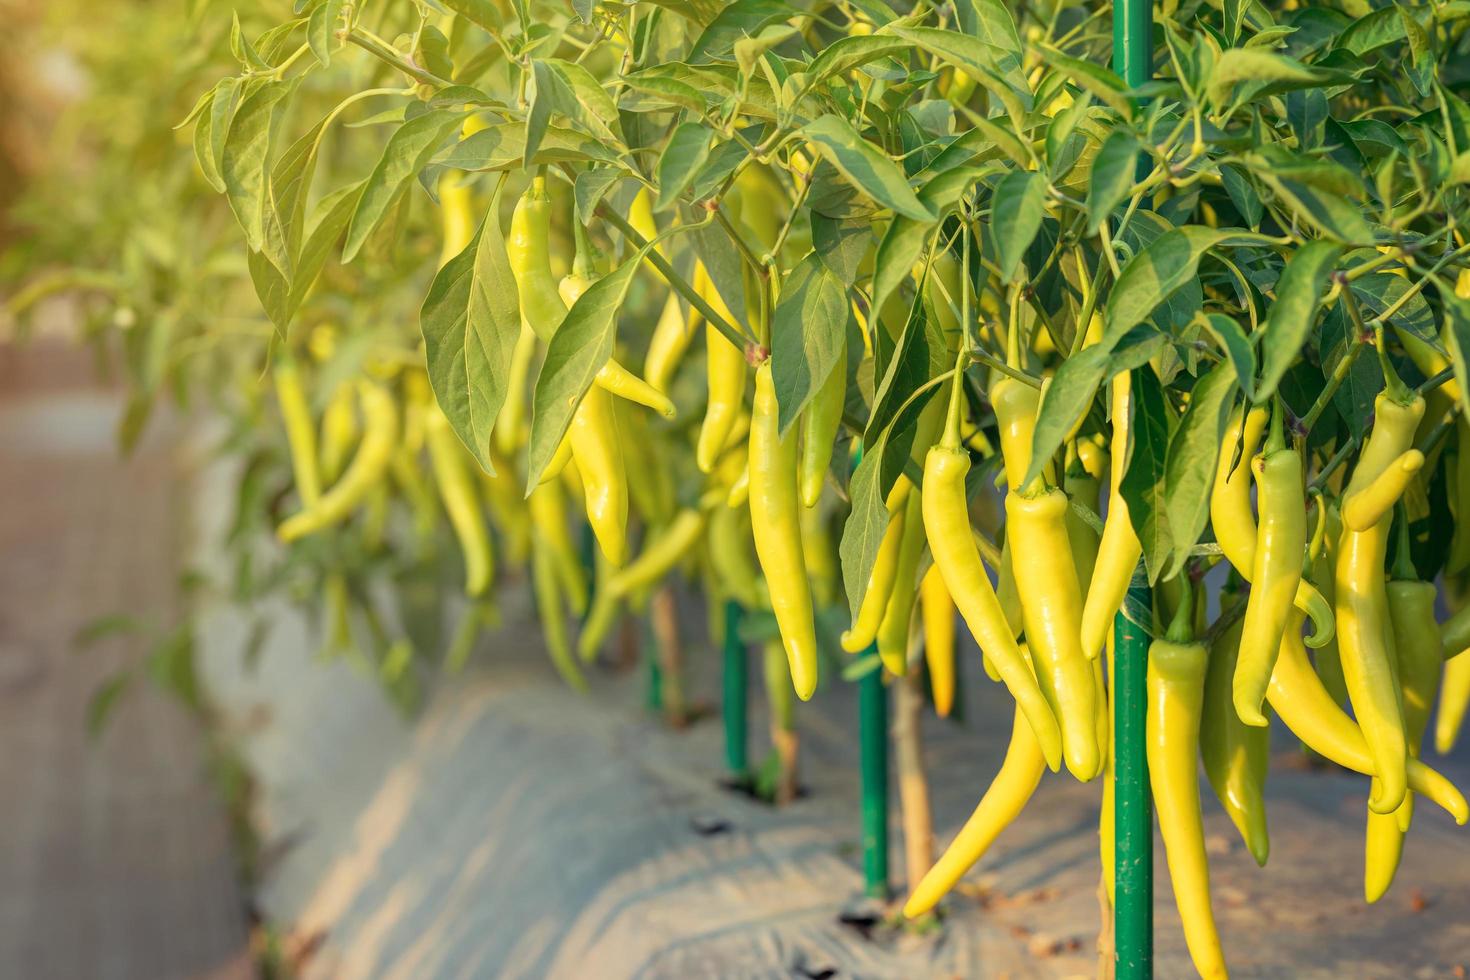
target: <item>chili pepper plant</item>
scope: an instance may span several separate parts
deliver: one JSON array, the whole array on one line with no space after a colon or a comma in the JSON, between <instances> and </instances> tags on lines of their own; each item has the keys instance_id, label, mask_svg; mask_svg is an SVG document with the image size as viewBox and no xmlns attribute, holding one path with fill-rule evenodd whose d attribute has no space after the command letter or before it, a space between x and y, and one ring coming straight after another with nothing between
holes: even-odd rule
<instances>
[{"instance_id":1,"label":"chili pepper plant","mask_svg":"<svg viewBox=\"0 0 1470 980\"><path fill-rule=\"evenodd\" d=\"M1153 80L1130 89L1111 68L1110 6L1088 2L894 4L881 0L606 3L529 0L303 0L254 4L246 16L196 4L198 50L173 140L151 129L119 152L150 148L139 184L191 217L178 228L110 201L123 261L67 271L58 248L22 249L19 265L38 270L15 313L52 288L80 288L101 344L122 339L139 428L157 398L207 398L230 421L226 451L245 462L232 549L240 602L283 591L318 611L325 645L365 650L387 679L410 676L441 655L456 664L494 621L495 590L528 576L554 666L575 687L624 615L642 616L679 578L708 600L714 632L731 600L763 647L786 796L794 795L796 703L871 671L914 684L925 667L940 714L954 704L955 655L976 659L1016 700L1015 725L1003 767L941 859L914 878L905 913L925 915L1022 813L1047 768L1098 786L1103 880L1112 886L1111 639L1119 612L1150 635L1147 752L1169 868L1194 965L1207 977L1226 972L1210 904L1196 758L1257 861L1268 861L1266 736L1276 724L1363 779L1367 900L1388 890L1417 795L1466 822L1466 799L1428 761L1430 718L1437 752L1451 748L1470 699L1470 612L1463 606L1470 555L1470 7L1457 3L1165 3L1154 10ZM1151 608L1125 602L1135 571L1154 588ZM1221 602L1203 582L1215 567L1230 570Z\"/></svg>"}]
</instances>

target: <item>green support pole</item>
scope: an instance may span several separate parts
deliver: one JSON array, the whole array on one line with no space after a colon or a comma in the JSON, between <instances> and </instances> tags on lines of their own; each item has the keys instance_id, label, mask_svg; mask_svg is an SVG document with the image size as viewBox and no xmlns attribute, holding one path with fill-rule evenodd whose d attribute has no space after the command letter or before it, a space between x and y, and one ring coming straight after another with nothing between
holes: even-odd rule
<instances>
[{"instance_id":1,"label":"green support pole","mask_svg":"<svg viewBox=\"0 0 1470 980\"><path fill-rule=\"evenodd\" d=\"M1116 0L1114 7L1114 31L1113 70L1131 87L1138 87L1150 80L1152 51L1151 30L1152 26L1150 0Z\"/></svg>"},{"instance_id":2,"label":"green support pole","mask_svg":"<svg viewBox=\"0 0 1470 980\"><path fill-rule=\"evenodd\" d=\"M1119 613L1115 621L1115 658L1113 688L1115 703L1115 975L1118 980L1145 980L1152 977L1153 953L1153 823L1145 744L1146 712L1146 675L1149 638L1145 631ZM1114 0L1113 15L1114 44L1113 69L1132 88L1148 83L1152 74L1152 0ZM1136 576L1125 604L1141 610L1151 609L1150 594L1145 580Z\"/></svg>"},{"instance_id":3,"label":"green support pole","mask_svg":"<svg viewBox=\"0 0 1470 980\"><path fill-rule=\"evenodd\" d=\"M859 713L862 794L862 832L866 891L869 896L886 900L888 895L888 738L887 697L880 668L874 668L859 680ZM863 656L876 656L876 646L867 650Z\"/></svg>"},{"instance_id":4,"label":"green support pole","mask_svg":"<svg viewBox=\"0 0 1470 980\"><path fill-rule=\"evenodd\" d=\"M724 610L724 629L722 711L724 723L727 768L735 779L743 779L748 775L747 735L747 652L739 634L742 607L733 600L727 600Z\"/></svg>"},{"instance_id":5,"label":"green support pole","mask_svg":"<svg viewBox=\"0 0 1470 980\"><path fill-rule=\"evenodd\" d=\"M1146 683L1149 635L1120 612L1115 619L1115 637L1113 695L1115 699L1115 946L1116 980L1146 980L1152 976L1153 942L1153 821L1145 741L1147 696ZM1127 605L1137 609L1150 609L1150 593L1146 582L1137 576L1128 593Z\"/></svg>"}]
</instances>

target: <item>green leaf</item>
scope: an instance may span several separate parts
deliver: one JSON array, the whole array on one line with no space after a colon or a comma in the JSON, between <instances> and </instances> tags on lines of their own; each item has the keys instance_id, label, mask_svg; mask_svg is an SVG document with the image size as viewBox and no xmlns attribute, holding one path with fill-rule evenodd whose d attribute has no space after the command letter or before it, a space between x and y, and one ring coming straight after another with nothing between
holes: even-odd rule
<instances>
[{"instance_id":1,"label":"green leaf","mask_svg":"<svg viewBox=\"0 0 1470 980\"><path fill-rule=\"evenodd\" d=\"M1113 356L1113 348L1111 343L1097 343L1064 360L1044 388L1033 433L1031 464L1020 486L1028 486L1038 477L1072 431L1087 415Z\"/></svg>"},{"instance_id":2,"label":"green leaf","mask_svg":"<svg viewBox=\"0 0 1470 980\"><path fill-rule=\"evenodd\" d=\"M737 0L726 5L700 35L693 46L687 59L692 64L730 58L735 42L747 37L759 34L761 30L773 23L785 20L798 12L794 8L780 0Z\"/></svg>"},{"instance_id":3,"label":"green leaf","mask_svg":"<svg viewBox=\"0 0 1470 980\"><path fill-rule=\"evenodd\" d=\"M1344 380L1333 395L1333 404L1351 432L1362 433L1367 432L1371 424L1376 396L1384 389L1385 381L1379 361L1369 346L1354 360ZM1332 377L1341 362L1357 340L1356 331L1344 310L1341 298L1323 319L1319 339L1319 347L1324 353L1321 369L1324 379Z\"/></svg>"},{"instance_id":4,"label":"green leaf","mask_svg":"<svg viewBox=\"0 0 1470 980\"><path fill-rule=\"evenodd\" d=\"M618 109L612 98L593 75L582 65L557 59L533 61L531 92L528 96L531 106L528 116L527 162L540 142L540 133L533 129L533 119L538 119L542 131L551 112L557 112L564 116L578 129L600 140L620 147L624 141Z\"/></svg>"},{"instance_id":5,"label":"green leaf","mask_svg":"<svg viewBox=\"0 0 1470 980\"><path fill-rule=\"evenodd\" d=\"M680 196L690 185L709 157L712 133L704 124L695 122L679 124L670 137L656 168L657 195L654 206L654 211L663 211L674 205Z\"/></svg>"},{"instance_id":6,"label":"green leaf","mask_svg":"<svg viewBox=\"0 0 1470 980\"><path fill-rule=\"evenodd\" d=\"M538 484L568 428L572 417L598 372L612 355L616 320L634 276L649 248L645 246L630 257L616 270L591 285L568 312L550 341L535 384L528 461L528 490Z\"/></svg>"},{"instance_id":7,"label":"green leaf","mask_svg":"<svg viewBox=\"0 0 1470 980\"><path fill-rule=\"evenodd\" d=\"M870 62L886 57L903 54L910 49L910 43L902 38L881 34L862 36L852 36L840 38L822 50L806 69L800 94L805 94L830 78L836 77Z\"/></svg>"},{"instance_id":8,"label":"green leaf","mask_svg":"<svg viewBox=\"0 0 1470 980\"><path fill-rule=\"evenodd\" d=\"M403 123L389 140L380 159L366 181L349 225L343 251L343 262L351 262L370 235L387 214L414 175L429 163L445 139L459 127L464 113L448 109L431 109Z\"/></svg>"},{"instance_id":9,"label":"green leaf","mask_svg":"<svg viewBox=\"0 0 1470 980\"><path fill-rule=\"evenodd\" d=\"M297 80L286 82L271 82L255 88L241 101L225 136L219 172L229 203L245 233L247 247L258 252L262 247L267 165L275 128L276 110L281 100L289 96L297 88Z\"/></svg>"},{"instance_id":10,"label":"green leaf","mask_svg":"<svg viewBox=\"0 0 1470 980\"><path fill-rule=\"evenodd\" d=\"M814 250L828 270L846 286L853 286L861 273L862 264L872 243L872 223L866 220L833 218L813 212L810 217Z\"/></svg>"},{"instance_id":11,"label":"green leaf","mask_svg":"<svg viewBox=\"0 0 1470 980\"><path fill-rule=\"evenodd\" d=\"M1111 71L1093 63L1070 57L1051 47L1044 46L1039 50L1044 60L1117 113L1124 119L1131 119L1133 114L1133 104L1127 93L1127 87L1121 78Z\"/></svg>"},{"instance_id":12,"label":"green leaf","mask_svg":"<svg viewBox=\"0 0 1470 980\"><path fill-rule=\"evenodd\" d=\"M902 413L902 405L919 387L953 367L953 360L937 317L928 315L921 290L916 296L902 331L891 354L883 364L882 378L877 381L870 415L864 434L864 441L870 442L894 423Z\"/></svg>"},{"instance_id":13,"label":"green leaf","mask_svg":"<svg viewBox=\"0 0 1470 980\"><path fill-rule=\"evenodd\" d=\"M938 219L916 220L896 215L886 230L875 255L872 292L874 309L881 310L894 291L912 275L912 268L922 255ZM969 188L985 172L983 168L961 167L943 172L926 183L918 195L925 207L940 215L946 214Z\"/></svg>"},{"instance_id":14,"label":"green leaf","mask_svg":"<svg viewBox=\"0 0 1470 980\"><path fill-rule=\"evenodd\" d=\"M966 33L978 38L1011 58L1017 67L1022 63L1023 49L1014 18L1009 8L999 0L958 0L954 5L957 20Z\"/></svg>"},{"instance_id":15,"label":"green leaf","mask_svg":"<svg viewBox=\"0 0 1470 980\"><path fill-rule=\"evenodd\" d=\"M1130 519L1141 543L1150 583L1157 580L1173 548L1167 512L1166 465L1168 446L1174 423L1173 410L1157 377L1151 369L1144 367L1132 372L1131 425L1132 437L1120 490L1128 506Z\"/></svg>"},{"instance_id":16,"label":"green leaf","mask_svg":"<svg viewBox=\"0 0 1470 980\"><path fill-rule=\"evenodd\" d=\"M1236 85L1251 82L1251 94L1255 97L1298 89L1320 87L1345 79L1342 73L1308 66L1288 56L1271 52L1258 47L1229 48L1220 54L1209 82L1208 96L1217 108L1223 108Z\"/></svg>"},{"instance_id":17,"label":"green leaf","mask_svg":"<svg viewBox=\"0 0 1470 980\"><path fill-rule=\"evenodd\" d=\"M1222 348L1234 369L1236 378L1247 398L1253 401L1262 400L1267 397L1256 394L1254 383L1257 362L1255 349L1241 324L1231 317L1220 313L1200 313L1196 318L1202 326Z\"/></svg>"},{"instance_id":18,"label":"green leaf","mask_svg":"<svg viewBox=\"0 0 1470 980\"><path fill-rule=\"evenodd\" d=\"M865 140L847 121L836 115L828 114L808 124L803 134L831 164L854 186L880 204L903 216L922 221L932 221L935 217L916 196L898 165Z\"/></svg>"},{"instance_id":19,"label":"green leaf","mask_svg":"<svg viewBox=\"0 0 1470 980\"><path fill-rule=\"evenodd\" d=\"M910 456L918 417L935 393L932 389L917 397L905 410L896 413L882 429L864 443L862 456L850 479L848 489L852 507L844 527L839 549L843 581L851 612L855 615L867 586L882 538L889 521L886 503L887 495Z\"/></svg>"},{"instance_id":20,"label":"green leaf","mask_svg":"<svg viewBox=\"0 0 1470 980\"><path fill-rule=\"evenodd\" d=\"M1011 171L997 184L993 197L991 227L994 237L999 272L1003 282L1014 282L1023 270L1022 260L1040 228L1044 214L1046 179L1035 171Z\"/></svg>"},{"instance_id":21,"label":"green leaf","mask_svg":"<svg viewBox=\"0 0 1470 980\"><path fill-rule=\"evenodd\" d=\"M619 169L604 167L597 167L577 173L574 185L575 210L577 221L584 225L590 224L598 206L617 183L627 175Z\"/></svg>"},{"instance_id":22,"label":"green leaf","mask_svg":"<svg viewBox=\"0 0 1470 980\"><path fill-rule=\"evenodd\" d=\"M1140 148L1138 140L1130 130L1116 129L1104 141L1093 161L1086 202L1088 234L1096 234L1112 212L1134 189Z\"/></svg>"},{"instance_id":23,"label":"green leaf","mask_svg":"<svg viewBox=\"0 0 1470 980\"><path fill-rule=\"evenodd\" d=\"M1024 124L1026 114L1034 107L1033 96L1025 75L1013 55L980 39L955 32L923 27L901 27L890 25L883 30L909 41L950 65L964 72L1003 103L1014 127L1019 131Z\"/></svg>"},{"instance_id":24,"label":"green leaf","mask_svg":"<svg viewBox=\"0 0 1470 980\"><path fill-rule=\"evenodd\" d=\"M513 280L503 235L498 222L500 194L498 190L474 240L459 254L444 265L434 279L420 313L420 327L424 339L429 379L438 403L459 438L485 471L494 474L490 451L493 428L507 392L513 350L519 334L520 321L516 290L504 286Z\"/></svg>"},{"instance_id":25,"label":"green leaf","mask_svg":"<svg viewBox=\"0 0 1470 980\"><path fill-rule=\"evenodd\" d=\"M1337 243L1314 239L1293 252L1276 287L1276 295L1268 313L1261 341L1262 374L1253 400L1264 401L1274 394L1281 379L1297 358L1310 335L1332 271L1343 251Z\"/></svg>"},{"instance_id":26,"label":"green leaf","mask_svg":"<svg viewBox=\"0 0 1470 980\"><path fill-rule=\"evenodd\" d=\"M1328 160L1303 158L1290 153L1273 152L1252 154L1244 159L1256 177L1271 187L1299 219L1316 228L1325 235L1345 243L1361 243L1373 240L1372 230L1355 200L1361 199L1361 183L1354 175Z\"/></svg>"},{"instance_id":27,"label":"green leaf","mask_svg":"<svg viewBox=\"0 0 1470 980\"><path fill-rule=\"evenodd\" d=\"M772 377L776 391L780 433L786 433L843 355L848 313L846 286L823 263L813 251L788 276L772 318Z\"/></svg>"},{"instance_id":28,"label":"green leaf","mask_svg":"<svg viewBox=\"0 0 1470 980\"><path fill-rule=\"evenodd\" d=\"M1173 550L1172 562L1163 577L1168 579L1182 569L1207 522L1211 491L1221 444L1237 390L1235 368L1228 360L1219 363L1200 379L1192 390L1188 406L1169 443L1165 466L1165 483L1169 536Z\"/></svg>"},{"instance_id":29,"label":"green leaf","mask_svg":"<svg viewBox=\"0 0 1470 980\"><path fill-rule=\"evenodd\" d=\"M1459 400L1462 418L1470 417L1470 302L1454 293L1446 291L1442 293L1445 325L1443 331L1450 360L1460 393Z\"/></svg>"},{"instance_id":30,"label":"green leaf","mask_svg":"<svg viewBox=\"0 0 1470 980\"><path fill-rule=\"evenodd\" d=\"M472 23L494 34L500 32L506 27L505 18L491 0L438 0L442 5Z\"/></svg>"},{"instance_id":31,"label":"green leaf","mask_svg":"<svg viewBox=\"0 0 1470 980\"><path fill-rule=\"evenodd\" d=\"M1188 284L1195 282L1199 260L1205 252L1236 233L1232 231L1195 226L1187 226L1166 231L1141 251L1137 252L1123 268L1109 296L1104 313L1105 335L1116 339L1145 320L1155 309Z\"/></svg>"},{"instance_id":32,"label":"green leaf","mask_svg":"<svg viewBox=\"0 0 1470 980\"><path fill-rule=\"evenodd\" d=\"M307 35L308 44L320 64L325 67L330 64L334 37L344 4L344 0L327 0L313 10L308 20Z\"/></svg>"}]
</instances>

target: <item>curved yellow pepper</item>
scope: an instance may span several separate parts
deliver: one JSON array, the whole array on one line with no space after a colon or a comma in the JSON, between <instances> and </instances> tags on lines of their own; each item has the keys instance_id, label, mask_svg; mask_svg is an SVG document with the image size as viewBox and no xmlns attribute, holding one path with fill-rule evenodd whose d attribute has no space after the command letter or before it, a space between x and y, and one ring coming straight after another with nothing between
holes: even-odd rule
<instances>
[{"instance_id":1,"label":"curved yellow pepper","mask_svg":"<svg viewBox=\"0 0 1470 980\"><path fill-rule=\"evenodd\" d=\"M770 364L767 360L756 371L756 392L751 414L749 459L750 487L749 504L758 560L769 586L770 600L785 649L794 689L802 701L811 698L817 682L817 656L813 604L803 556L797 497L797 434L791 431L784 440L780 437L777 402Z\"/></svg>"}]
</instances>

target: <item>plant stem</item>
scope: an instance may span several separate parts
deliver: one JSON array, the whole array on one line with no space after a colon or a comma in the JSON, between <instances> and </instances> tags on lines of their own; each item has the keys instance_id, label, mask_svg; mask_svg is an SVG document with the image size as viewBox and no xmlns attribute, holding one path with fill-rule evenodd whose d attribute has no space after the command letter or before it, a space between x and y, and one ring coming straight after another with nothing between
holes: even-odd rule
<instances>
[{"instance_id":1,"label":"plant stem","mask_svg":"<svg viewBox=\"0 0 1470 980\"><path fill-rule=\"evenodd\" d=\"M908 890L911 894L932 866L934 858L934 840L930 799L924 763L920 722L925 700L922 688L922 673L915 664L896 684L895 707L892 733L895 749L905 853L905 868Z\"/></svg>"},{"instance_id":2,"label":"plant stem","mask_svg":"<svg viewBox=\"0 0 1470 980\"><path fill-rule=\"evenodd\" d=\"M746 334L717 313L679 273L655 250L650 250L646 257L664 277L668 283L697 309L705 319L734 344L742 349L757 341L754 337ZM617 228L635 248L642 249L648 242L625 219L604 202L600 202L596 213Z\"/></svg>"},{"instance_id":3,"label":"plant stem","mask_svg":"<svg viewBox=\"0 0 1470 980\"><path fill-rule=\"evenodd\" d=\"M651 600L650 614L662 679L663 705L665 719L672 728L681 729L688 724L688 713L683 687L683 652L680 638L676 598L671 585L665 584L657 590Z\"/></svg>"},{"instance_id":4,"label":"plant stem","mask_svg":"<svg viewBox=\"0 0 1470 980\"><path fill-rule=\"evenodd\" d=\"M1339 361L1326 385L1308 412L1301 420L1301 424L1303 432L1310 432L1320 418L1336 392L1344 382L1365 345L1362 337L1358 336L1352 341L1348 350Z\"/></svg>"}]
</instances>

